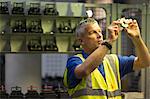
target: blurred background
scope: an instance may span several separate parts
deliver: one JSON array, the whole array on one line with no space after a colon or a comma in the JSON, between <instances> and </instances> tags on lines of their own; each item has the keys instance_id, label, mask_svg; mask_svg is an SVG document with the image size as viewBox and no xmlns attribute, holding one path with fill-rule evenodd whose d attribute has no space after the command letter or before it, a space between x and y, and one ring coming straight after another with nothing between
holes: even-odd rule
<instances>
[{"instance_id":1,"label":"blurred background","mask_svg":"<svg viewBox=\"0 0 150 99\"><path fill-rule=\"evenodd\" d=\"M65 99L70 98L67 93L65 87L63 86L62 79L68 57L77 53L80 53L82 49L74 37L74 31L79 21L87 17L86 12L88 10L93 10L93 16L98 22L102 30L103 35L104 39L108 37L107 31L107 27L112 21L123 17L128 18L136 19L139 24L141 30L141 34L144 41L149 50L150 48L150 27L149 29L150 21L150 0L0 0L0 96L5 99L10 98L14 99L19 98L34 98L51 99L49 98L58 99ZM125 94L125 99L150 99L150 68L147 68L140 71L133 72L125 76L122 80L122 90ZM134 47L132 43L123 30L117 41L114 45L110 53L114 53L120 55L135 55L135 51Z\"/></svg>"}]
</instances>

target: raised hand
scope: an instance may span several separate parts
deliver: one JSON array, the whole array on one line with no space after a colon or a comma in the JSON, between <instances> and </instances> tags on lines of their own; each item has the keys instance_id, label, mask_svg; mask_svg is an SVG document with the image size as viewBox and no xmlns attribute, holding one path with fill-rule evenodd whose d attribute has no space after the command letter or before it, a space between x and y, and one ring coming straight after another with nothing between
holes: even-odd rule
<instances>
[{"instance_id":1,"label":"raised hand","mask_svg":"<svg viewBox=\"0 0 150 99\"><path fill-rule=\"evenodd\" d=\"M113 21L111 25L109 26L108 27L108 32L109 32L108 36L108 40L110 40L112 42L116 41L116 39L117 39L121 29L120 26L120 22L118 21Z\"/></svg>"},{"instance_id":2,"label":"raised hand","mask_svg":"<svg viewBox=\"0 0 150 99\"><path fill-rule=\"evenodd\" d=\"M132 20L132 22L131 20L129 24L128 22L128 28L127 26L124 30L129 34L127 35L131 38L139 38L140 36L140 30L138 24L136 20Z\"/></svg>"}]
</instances>

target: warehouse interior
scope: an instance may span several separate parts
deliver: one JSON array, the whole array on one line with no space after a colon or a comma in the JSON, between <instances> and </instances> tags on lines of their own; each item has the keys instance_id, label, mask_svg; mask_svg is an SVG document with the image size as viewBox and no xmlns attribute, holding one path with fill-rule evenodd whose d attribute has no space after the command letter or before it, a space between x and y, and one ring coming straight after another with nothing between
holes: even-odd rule
<instances>
[{"instance_id":1,"label":"warehouse interior","mask_svg":"<svg viewBox=\"0 0 150 99\"><path fill-rule=\"evenodd\" d=\"M18 99L23 99L23 97L28 96L29 90L34 90L33 96L35 95L34 99L70 99L67 93L67 91L63 84L63 76L66 65L67 59L74 54L81 53L82 48L75 39L75 29L78 23L83 19L87 18L86 10L93 10L93 16L98 22L102 30L104 38L107 38L108 34L107 26L113 21L123 17L128 18L136 19L139 25L141 32L142 38L150 52L150 27L149 29L150 21L150 0L0 0L0 96L6 97L1 99L17 99L15 98L10 98L13 92L18 92ZM150 99L150 67L137 71L133 72L125 76L122 80L122 92L125 94L124 99ZM131 41L123 31L117 41L110 52L119 55L135 55L135 49ZM44 96L43 93L45 89L51 92L50 94Z\"/></svg>"}]
</instances>

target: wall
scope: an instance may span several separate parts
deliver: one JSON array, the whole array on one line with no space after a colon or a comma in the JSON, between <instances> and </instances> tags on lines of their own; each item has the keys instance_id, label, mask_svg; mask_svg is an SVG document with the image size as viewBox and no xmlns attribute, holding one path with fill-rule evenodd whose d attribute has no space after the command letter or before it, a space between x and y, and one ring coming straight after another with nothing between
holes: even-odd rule
<instances>
[{"instance_id":1,"label":"wall","mask_svg":"<svg viewBox=\"0 0 150 99\"><path fill-rule=\"evenodd\" d=\"M38 88L38 91L40 91L41 85L41 55L39 54L6 54L5 57L5 81L6 89L10 94L11 90L11 86L12 87L18 86L23 88L22 89L23 93L26 93L27 89L30 85L32 85Z\"/></svg>"}]
</instances>

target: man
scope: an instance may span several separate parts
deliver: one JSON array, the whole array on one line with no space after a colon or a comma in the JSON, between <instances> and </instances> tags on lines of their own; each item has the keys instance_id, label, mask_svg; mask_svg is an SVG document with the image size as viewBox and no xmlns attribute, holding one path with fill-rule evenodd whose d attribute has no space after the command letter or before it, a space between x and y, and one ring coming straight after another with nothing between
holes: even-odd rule
<instances>
[{"instance_id":1,"label":"man","mask_svg":"<svg viewBox=\"0 0 150 99\"><path fill-rule=\"evenodd\" d=\"M69 95L73 98L86 99L121 99L121 88L120 79L126 74L135 70L138 70L142 68L150 66L150 54L148 50L141 37L139 28L137 23L136 20L131 20L133 19L128 20L126 27L124 29L127 33L129 37L132 41L135 47L136 53L137 56L121 56L113 54L108 54L109 50L111 50L112 46L112 45L117 39L120 32L121 27L120 29L121 22L120 20L114 21L112 23L108 28L109 34L108 38L104 41L103 38L102 31L98 24L95 20L91 18L84 19L86 20L81 21L79 25L76 29L76 36L82 46L83 49L82 54L80 54L73 56L68 59L66 69L64 75L64 83L66 87L67 85Z\"/></svg>"}]
</instances>

